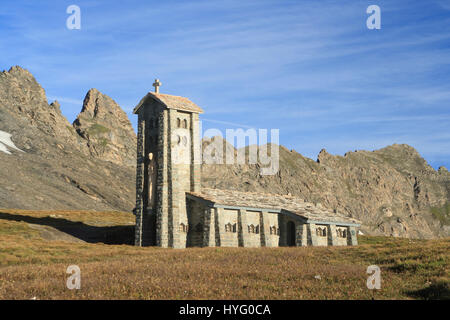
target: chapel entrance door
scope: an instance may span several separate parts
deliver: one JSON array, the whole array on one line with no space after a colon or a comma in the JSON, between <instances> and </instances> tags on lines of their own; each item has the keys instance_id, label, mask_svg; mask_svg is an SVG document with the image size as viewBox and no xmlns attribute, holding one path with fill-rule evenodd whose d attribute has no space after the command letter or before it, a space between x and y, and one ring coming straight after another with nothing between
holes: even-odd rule
<instances>
[{"instance_id":1,"label":"chapel entrance door","mask_svg":"<svg viewBox=\"0 0 450 320\"><path fill-rule=\"evenodd\" d=\"M287 239L287 245L290 246L295 246L296 244L295 224L295 223L291 221L288 221L287 224L287 235L286 233Z\"/></svg>"}]
</instances>

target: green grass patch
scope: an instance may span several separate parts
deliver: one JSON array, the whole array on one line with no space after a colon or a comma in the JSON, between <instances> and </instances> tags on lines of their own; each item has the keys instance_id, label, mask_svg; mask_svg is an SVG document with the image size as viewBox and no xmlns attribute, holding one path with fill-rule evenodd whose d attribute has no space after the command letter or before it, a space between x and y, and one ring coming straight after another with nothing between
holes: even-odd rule
<instances>
[{"instance_id":1,"label":"green grass patch","mask_svg":"<svg viewBox=\"0 0 450 320\"><path fill-rule=\"evenodd\" d=\"M104 138L100 138L102 139L99 139L99 143L102 147L106 147L107 146L109 142L108 139Z\"/></svg>"},{"instance_id":2,"label":"green grass patch","mask_svg":"<svg viewBox=\"0 0 450 320\"><path fill-rule=\"evenodd\" d=\"M442 225L450 225L450 204L448 201L444 206L440 207L432 207L430 210L433 216L434 217L440 221Z\"/></svg>"},{"instance_id":3,"label":"green grass patch","mask_svg":"<svg viewBox=\"0 0 450 320\"><path fill-rule=\"evenodd\" d=\"M103 126L99 124L94 124L89 127L88 132L91 135L97 135L104 134L110 132L110 129Z\"/></svg>"}]
</instances>

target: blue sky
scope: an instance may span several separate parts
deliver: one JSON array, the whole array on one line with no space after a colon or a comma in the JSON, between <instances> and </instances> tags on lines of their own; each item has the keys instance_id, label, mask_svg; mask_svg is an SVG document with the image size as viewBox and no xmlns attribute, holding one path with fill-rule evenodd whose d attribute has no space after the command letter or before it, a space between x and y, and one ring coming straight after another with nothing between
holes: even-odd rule
<instances>
[{"instance_id":1,"label":"blue sky","mask_svg":"<svg viewBox=\"0 0 450 320\"><path fill-rule=\"evenodd\" d=\"M188 97L206 111L201 117L204 129L215 127L225 132L225 128L280 128L280 144L314 159L322 148L335 155L360 149L373 150L395 143L407 143L416 148L433 167L450 166L450 0L406 1L318 0L300 1L279 0L187 1L18 1L3 0L0 7L0 69L8 69L13 65L19 65L31 71L44 88L50 101L58 98L64 115L72 122L80 110L85 93L93 86L116 100L128 114L134 125L137 119L130 111L151 88L155 77L162 81L161 92ZM369 30L366 26L366 8L373 3L381 7L381 30ZM67 30L66 25L66 8L73 3L81 8L81 30Z\"/></svg>"}]
</instances>

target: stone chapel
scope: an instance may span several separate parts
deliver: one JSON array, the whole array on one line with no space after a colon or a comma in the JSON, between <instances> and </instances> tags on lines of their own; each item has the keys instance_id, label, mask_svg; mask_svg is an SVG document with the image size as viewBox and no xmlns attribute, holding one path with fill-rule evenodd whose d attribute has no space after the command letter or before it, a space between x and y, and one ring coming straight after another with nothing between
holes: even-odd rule
<instances>
[{"instance_id":1,"label":"stone chapel","mask_svg":"<svg viewBox=\"0 0 450 320\"><path fill-rule=\"evenodd\" d=\"M320 204L309 203L292 196L201 188L201 147L199 127L199 115L203 110L187 98L159 93L160 80L154 80L155 93L149 92L132 111L138 115L136 190L136 205L134 212L136 216L135 245L180 248L195 246L200 247L228 246L235 247L319 246L350 245L357 245L357 232L360 225L358 221L322 207Z\"/></svg>"}]
</instances>

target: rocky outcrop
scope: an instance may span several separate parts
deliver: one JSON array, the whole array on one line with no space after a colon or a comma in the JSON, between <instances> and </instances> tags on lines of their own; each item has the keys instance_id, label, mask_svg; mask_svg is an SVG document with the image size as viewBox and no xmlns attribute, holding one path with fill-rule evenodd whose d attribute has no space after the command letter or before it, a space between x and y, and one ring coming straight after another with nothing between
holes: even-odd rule
<instances>
[{"instance_id":1,"label":"rocky outcrop","mask_svg":"<svg viewBox=\"0 0 450 320\"><path fill-rule=\"evenodd\" d=\"M73 124L73 126L77 132L86 142L92 156L104 160L110 161L119 165L134 166L136 161L136 135L126 114L114 100L95 89L90 89L84 100L82 110Z\"/></svg>"}]
</instances>

